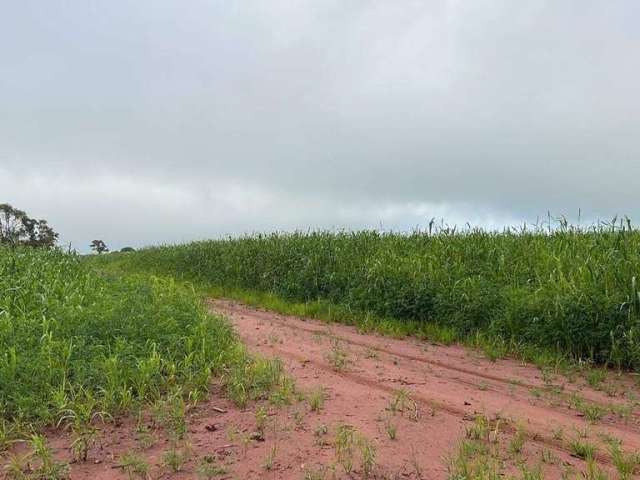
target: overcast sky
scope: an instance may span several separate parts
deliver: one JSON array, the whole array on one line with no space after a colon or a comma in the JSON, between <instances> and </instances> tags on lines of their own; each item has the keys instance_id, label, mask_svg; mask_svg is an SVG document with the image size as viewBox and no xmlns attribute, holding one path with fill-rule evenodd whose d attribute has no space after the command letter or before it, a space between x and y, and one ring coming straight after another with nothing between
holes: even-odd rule
<instances>
[{"instance_id":1,"label":"overcast sky","mask_svg":"<svg viewBox=\"0 0 640 480\"><path fill-rule=\"evenodd\" d=\"M625 214L640 222L640 1L605 0L546 1L450 0L417 1L304 0L200 0L62 1L4 0L0 16L0 203L9 202L37 217L45 217L61 234L61 239L83 250L91 239L102 238L112 247L188 240L257 231L317 228L409 228L426 225L431 217L492 228L534 220L548 211L574 217L581 208L585 219Z\"/></svg>"}]
</instances>

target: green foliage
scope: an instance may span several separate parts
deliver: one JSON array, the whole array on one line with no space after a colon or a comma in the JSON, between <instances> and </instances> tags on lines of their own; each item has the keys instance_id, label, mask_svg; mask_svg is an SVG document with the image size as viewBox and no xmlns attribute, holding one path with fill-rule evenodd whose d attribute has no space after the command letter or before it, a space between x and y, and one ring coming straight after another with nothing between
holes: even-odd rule
<instances>
[{"instance_id":1,"label":"green foliage","mask_svg":"<svg viewBox=\"0 0 640 480\"><path fill-rule=\"evenodd\" d=\"M360 458L362 472L366 479L372 474L376 464L376 449L372 442L350 425L340 424L337 428L334 447L337 461L342 467L347 475L350 475L355 465L356 456Z\"/></svg>"},{"instance_id":2,"label":"green foliage","mask_svg":"<svg viewBox=\"0 0 640 480\"><path fill-rule=\"evenodd\" d=\"M583 459L593 459L597 451L596 446L586 441L582 441L578 439L575 439L570 442L569 446L572 453L577 457Z\"/></svg>"},{"instance_id":3,"label":"green foliage","mask_svg":"<svg viewBox=\"0 0 640 480\"><path fill-rule=\"evenodd\" d=\"M216 461L215 457L211 455L207 455L202 458L196 470L199 479L211 479L215 477L225 475L227 472L225 468L219 465Z\"/></svg>"},{"instance_id":4,"label":"green foliage","mask_svg":"<svg viewBox=\"0 0 640 480\"><path fill-rule=\"evenodd\" d=\"M95 422L145 404L163 402L169 417L165 420L178 439L182 434L185 408L183 399L199 399L207 391L211 375L220 375L227 383L236 382L235 388L250 390L255 397L260 389L267 392L279 378L280 367L266 361L257 362L246 353L227 321L220 317L209 315L195 292L171 281L140 275L112 275L99 273L77 256L56 250L0 247L0 450L13 440L17 424L27 430L47 424L69 426L74 436L74 454L83 461L96 436ZM266 370L277 371L278 375L264 374Z\"/></svg>"},{"instance_id":5,"label":"green foliage","mask_svg":"<svg viewBox=\"0 0 640 480\"><path fill-rule=\"evenodd\" d=\"M276 304L278 300L306 305L305 314L315 309L329 310L332 305L338 308L334 319L352 321L356 318L375 319L377 327L391 334L440 334L449 341L478 337L491 357L532 346L583 359L625 367L640 368L640 296L636 280L640 263L640 232L616 225L581 229L562 224L556 229L512 230L496 233L479 230L459 231L445 229L437 233L417 232L410 234L380 233L374 231L329 233L323 232L259 235L232 239L196 242L186 245L148 248L130 254L95 260L132 269L153 272L224 289L224 293L250 290L262 295L260 301Z\"/></svg>"},{"instance_id":6,"label":"green foliage","mask_svg":"<svg viewBox=\"0 0 640 480\"><path fill-rule=\"evenodd\" d=\"M56 243L58 235L48 224L46 220L42 219L38 220L31 218L23 211L13 207L8 204L0 204L0 245L40 247L48 248L53 247Z\"/></svg>"},{"instance_id":7,"label":"green foliage","mask_svg":"<svg viewBox=\"0 0 640 480\"><path fill-rule=\"evenodd\" d=\"M140 478L145 479L149 478L149 473L150 467L148 462L139 454L133 451L129 451L120 457L118 464L127 475L128 479L132 480L136 478Z\"/></svg>"},{"instance_id":8,"label":"green foliage","mask_svg":"<svg viewBox=\"0 0 640 480\"><path fill-rule=\"evenodd\" d=\"M103 240L97 239L92 241L89 247L97 253L100 254L110 251L109 250L106 244Z\"/></svg>"}]
</instances>

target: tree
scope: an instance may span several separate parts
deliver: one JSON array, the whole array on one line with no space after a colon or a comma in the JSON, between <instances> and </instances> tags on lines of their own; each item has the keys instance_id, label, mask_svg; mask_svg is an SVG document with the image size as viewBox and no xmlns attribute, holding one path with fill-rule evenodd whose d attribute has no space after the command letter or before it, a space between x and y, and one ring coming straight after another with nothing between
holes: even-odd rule
<instances>
[{"instance_id":1,"label":"tree","mask_svg":"<svg viewBox=\"0 0 640 480\"><path fill-rule=\"evenodd\" d=\"M129 252L133 252L136 250L132 247L127 246L120 249L120 252L124 253Z\"/></svg>"},{"instance_id":2,"label":"tree","mask_svg":"<svg viewBox=\"0 0 640 480\"><path fill-rule=\"evenodd\" d=\"M54 246L59 235L48 224L46 220L42 219L38 220L31 218L23 211L13 207L9 204L0 204L0 244L15 246L20 245L49 248Z\"/></svg>"},{"instance_id":3,"label":"tree","mask_svg":"<svg viewBox=\"0 0 640 480\"><path fill-rule=\"evenodd\" d=\"M96 239L98 240L93 240L90 245L90 248L95 251L99 254L106 252L110 251L109 250L107 246L103 240Z\"/></svg>"}]
</instances>

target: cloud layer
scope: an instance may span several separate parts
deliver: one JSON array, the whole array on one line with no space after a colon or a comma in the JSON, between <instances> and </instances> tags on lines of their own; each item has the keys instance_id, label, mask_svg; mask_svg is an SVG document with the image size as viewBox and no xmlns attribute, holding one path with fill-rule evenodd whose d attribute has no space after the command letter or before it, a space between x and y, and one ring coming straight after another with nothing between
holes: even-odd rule
<instances>
[{"instance_id":1,"label":"cloud layer","mask_svg":"<svg viewBox=\"0 0 640 480\"><path fill-rule=\"evenodd\" d=\"M640 55L640 4L633 1L530 2L492 1L275 1L213 2L140 1L86 2L13 2L0 20L0 198L47 219L61 231L62 238L82 248L96 236L115 246L148 244L273 229L378 227L408 229L441 215L450 223L471 223L492 227L532 220L550 210L572 216L581 208L588 219L624 213L640 220Z\"/></svg>"}]
</instances>

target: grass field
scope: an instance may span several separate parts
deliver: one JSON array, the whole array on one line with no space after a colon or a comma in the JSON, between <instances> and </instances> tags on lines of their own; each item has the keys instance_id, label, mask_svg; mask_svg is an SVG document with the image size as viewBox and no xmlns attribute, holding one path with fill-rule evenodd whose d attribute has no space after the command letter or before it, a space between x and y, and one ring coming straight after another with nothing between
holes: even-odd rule
<instances>
[{"instance_id":1,"label":"grass field","mask_svg":"<svg viewBox=\"0 0 640 480\"><path fill-rule=\"evenodd\" d=\"M169 396L195 402L205 396L212 376L222 377L233 399L241 404L279 381L280 369L278 363L252 359L246 352L228 323L223 318L208 314L197 295L172 281L132 275L127 276L98 273L77 256L56 250L0 248L0 452L18 438L23 438L45 426L71 426L79 446L88 440L82 436L92 431L91 423L98 417L105 419L135 411Z\"/></svg>"},{"instance_id":2,"label":"grass field","mask_svg":"<svg viewBox=\"0 0 640 480\"><path fill-rule=\"evenodd\" d=\"M184 245L147 248L134 253L108 255L96 260L103 265L126 271L145 271L190 281L225 294L292 313L300 313L357 323L368 322L390 332L422 334L450 341L459 340L476 342L499 354L503 351L540 352L636 370L640 368L640 297L636 280L640 266L640 232L619 224L586 230L563 225L558 228L500 232L442 230L437 233L385 234L369 231L350 233L317 232L250 236L234 239L203 241Z\"/></svg>"}]
</instances>

